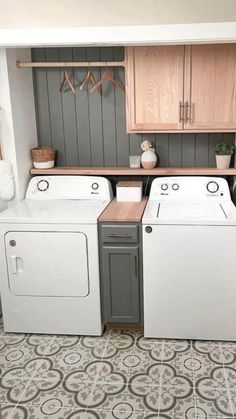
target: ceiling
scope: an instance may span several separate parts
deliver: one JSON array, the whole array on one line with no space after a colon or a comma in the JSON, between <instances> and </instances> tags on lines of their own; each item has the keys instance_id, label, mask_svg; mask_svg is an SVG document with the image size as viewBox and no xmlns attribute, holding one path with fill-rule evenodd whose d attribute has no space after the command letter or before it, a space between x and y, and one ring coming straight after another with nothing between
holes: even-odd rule
<instances>
[{"instance_id":1,"label":"ceiling","mask_svg":"<svg viewBox=\"0 0 236 419\"><path fill-rule=\"evenodd\" d=\"M103 26L157 25L195 23L220 22L228 22L236 21L236 0L136 0L120 0L116 2L108 0L89 0L85 1L77 0L7 0L0 0L0 29L8 29L45 28Z\"/></svg>"}]
</instances>

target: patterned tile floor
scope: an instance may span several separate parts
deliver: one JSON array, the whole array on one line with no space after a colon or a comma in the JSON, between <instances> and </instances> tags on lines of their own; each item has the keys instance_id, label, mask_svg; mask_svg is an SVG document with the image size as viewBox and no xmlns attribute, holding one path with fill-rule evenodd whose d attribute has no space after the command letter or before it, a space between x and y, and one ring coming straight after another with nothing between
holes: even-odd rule
<instances>
[{"instance_id":1,"label":"patterned tile floor","mask_svg":"<svg viewBox=\"0 0 236 419\"><path fill-rule=\"evenodd\" d=\"M78 419L82 418L93 419L156 419L217 419L236 418L236 343L226 342L212 342L145 339L140 332L113 331L104 333L102 337L55 336L41 335L7 334L3 332L2 322L0 324L0 392L1 418L22 419L39 419L44 418L65 419Z\"/></svg>"}]
</instances>

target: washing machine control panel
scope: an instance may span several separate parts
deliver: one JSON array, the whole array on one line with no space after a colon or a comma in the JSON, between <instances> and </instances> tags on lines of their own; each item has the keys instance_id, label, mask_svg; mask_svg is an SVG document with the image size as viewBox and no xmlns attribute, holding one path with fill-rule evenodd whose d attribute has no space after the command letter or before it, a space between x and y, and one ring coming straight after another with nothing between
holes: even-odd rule
<instances>
[{"instance_id":1,"label":"washing machine control panel","mask_svg":"<svg viewBox=\"0 0 236 419\"><path fill-rule=\"evenodd\" d=\"M153 180L151 188L149 200L172 201L179 200L200 201L211 201L218 198L220 200L231 200L230 196L229 187L227 181L223 178L188 176L181 176L177 177L169 177L157 178Z\"/></svg>"},{"instance_id":2,"label":"washing machine control panel","mask_svg":"<svg viewBox=\"0 0 236 419\"><path fill-rule=\"evenodd\" d=\"M100 199L107 200L112 198L112 191L110 183L107 179L102 177L84 176L36 176L31 179L28 186L26 194L26 199L39 200L64 199L78 199L89 200Z\"/></svg>"}]
</instances>

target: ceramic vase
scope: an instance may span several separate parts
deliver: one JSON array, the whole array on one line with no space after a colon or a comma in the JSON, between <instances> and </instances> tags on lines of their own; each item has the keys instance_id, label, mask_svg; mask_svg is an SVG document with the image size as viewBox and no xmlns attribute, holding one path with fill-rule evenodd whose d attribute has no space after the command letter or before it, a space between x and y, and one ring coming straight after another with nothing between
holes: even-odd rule
<instances>
[{"instance_id":1,"label":"ceramic vase","mask_svg":"<svg viewBox=\"0 0 236 419\"><path fill-rule=\"evenodd\" d=\"M144 169L151 169L155 167L157 162L157 157L155 153L155 149L154 148L150 148L148 149L142 153L141 158L141 164Z\"/></svg>"},{"instance_id":2,"label":"ceramic vase","mask_svg":"<svg viewBox=\"0 0 236 419\"><path fill-rule=\"evenodd\" d=\"M231 157L231 155L216 155L216 165L218 169L228 169L230 165Z\"/></svg>"}]
</instances>

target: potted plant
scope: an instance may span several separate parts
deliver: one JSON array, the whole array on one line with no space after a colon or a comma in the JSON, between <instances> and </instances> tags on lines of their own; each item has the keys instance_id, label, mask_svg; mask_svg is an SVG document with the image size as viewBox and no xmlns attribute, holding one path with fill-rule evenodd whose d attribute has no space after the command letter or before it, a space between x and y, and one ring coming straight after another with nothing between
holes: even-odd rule
<instances>
[{"instance_id":1,"label":"potted plant","mask_svg":"<svg viewBox=\"0 0 236 419\"><path fill-rule=\"evenodd\" d=\"M230 163L231 157L235 150L235 147L233 143L229 144L225 143L222 139L222 141L217 143L215 147L216 161L216 165L218 169L228 169L230 165Z\"/></svg>"},{"instance_id":2,"label":"potted plant","mask_svg":"<svg viewBox=\"0 0 236 419\"><path fill-rule=\"evenodd\" d=\"M31 149L31 154L33 165L36 168L41 168L41 169L54 167L56 151L51 147L38 147Z\"/></svg>"}]
</instances>

